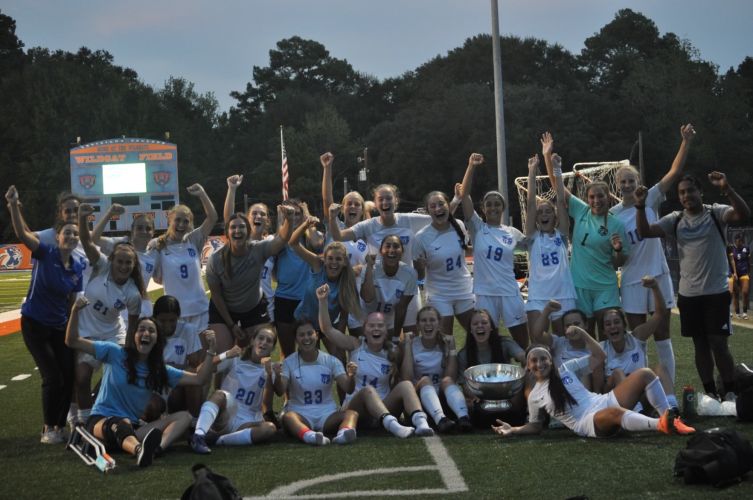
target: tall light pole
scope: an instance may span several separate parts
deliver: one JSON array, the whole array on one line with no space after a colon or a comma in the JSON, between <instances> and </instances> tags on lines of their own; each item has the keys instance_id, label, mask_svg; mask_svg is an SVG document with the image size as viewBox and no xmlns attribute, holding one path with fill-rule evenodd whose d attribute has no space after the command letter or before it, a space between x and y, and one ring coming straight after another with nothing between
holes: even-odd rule
<instances>
[{"instance_id":1,"label":"tall light pole","mask_svg":"<svg viewBox=\"0 0 753 500\"><path fill-rule=\"evenodd\" d=\"M499 32L498 0L491 0L492 22L493 59L494 69L494 85L496 124L497 165L498 181L498 189L504 197L507 207L503 216L503 224L509 224L509 217L511 202L508 195L507 188L507 176L506 153L503 101L501 57L501 52Z\"/></svg>"}]
</instances>

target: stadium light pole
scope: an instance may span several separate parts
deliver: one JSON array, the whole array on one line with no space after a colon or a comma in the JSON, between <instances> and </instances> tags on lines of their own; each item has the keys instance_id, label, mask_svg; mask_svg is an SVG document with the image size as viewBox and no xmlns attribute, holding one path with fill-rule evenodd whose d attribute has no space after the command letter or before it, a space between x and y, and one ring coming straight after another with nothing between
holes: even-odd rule
<instances>
[{"instance_id":1,"label":"stadium light pole","mask_svg":"<svg viewBox=\"0 0 753 500\"><path fill-rule=\"evenodd\" d=\"M498 181L498 189L504 197L508 209L504 211L502 223L509 225L509 217L511 202L508 195L507 184L506 146L505 137L502 81L501 52L499 32L498 0L491 0L492 33L493 49L494 77L494 85L496 124L497 165Z\"/></svg>"}]
</instances>

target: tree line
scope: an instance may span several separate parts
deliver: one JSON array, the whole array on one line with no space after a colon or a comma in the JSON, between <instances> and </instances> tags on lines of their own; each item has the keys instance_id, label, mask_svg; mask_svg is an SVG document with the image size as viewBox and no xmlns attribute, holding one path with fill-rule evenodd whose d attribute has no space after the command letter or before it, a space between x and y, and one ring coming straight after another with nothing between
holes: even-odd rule
<instances>
[{"instance_id":1,"label":"tree line","mask_svg":"<svg viewBox=\"0 0 753 500\"><path fill-rule=\"evenodd\" d=\"M479 175L474 198L496 186L496 156L491 36L482 34L398 77L381 80L355 69L348 61L333 56L321 43L296 37L280 40L269 53L269 65L254 68L246 87L230 93L236 102L228 112L221 112L213 93L198 94L193 83L174 75L158 90L142 82L134 69L119 67L109 52L82 47L75 53L38 47L27 49L16 35L16 21L0 12L0 177L17 185L23 197L25 214L31 227L49 227L55 195L70 185L68 151L78 135L86 142L121 136L162 139L166 131L178 146L180 186L201 182L216 204L224 198L227 175L245 173L244 189L252 199L276 204L280 198L280 159L279 126L283 124L290 167L290 192L318 210L321 173L318 157L324 150L335 153L335 198L342 193L342 175L356 188L357 159L368 146L369 183L360 187L368 199L368 187L387 181L398 185L405 208L414 208L431 189L450 191L462 177L470 152L484 153L488 165ZM630 9L619 10L612 21L586 40L579 55L541 39L502 37L503 70L509 192L515 198L513 178L527 175L526 158L538 151L541 132L551 130L566 167L581 161L620 160L629 157L638 133L642 131L647 183L654 183L670 164L680 140L679 126L691 121L699 133L688 161L688 171L701 174L713 169L723 170L746 199L753 195L753 178L745 173L753 153L753 57L725 71L700 58L692 43L672 33L661 34L652 20ZM3 242L12 238L8 215L2 210ZM515 220L520 220L515 199L508 205ZM707 201L715 201L716 193L708 192Z\"/></svg>"}]
</instances>

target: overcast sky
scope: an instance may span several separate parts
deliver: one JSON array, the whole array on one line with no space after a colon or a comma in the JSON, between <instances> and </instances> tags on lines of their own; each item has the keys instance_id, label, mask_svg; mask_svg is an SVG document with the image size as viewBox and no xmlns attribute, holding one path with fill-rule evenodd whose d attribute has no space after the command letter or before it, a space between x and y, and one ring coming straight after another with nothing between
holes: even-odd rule
<instances>
[{"instance_id":1,"label":"overcast sky","mask_svg":"<svg viewBox=\"0 0 753 500\"><path fill-rule=\"evenodd\" d=\"M481 33L491 33L490 0L117 0L3 0L0 10L17 21L17 34L27 48L37 46L75 51L82 46L110 51L116 64L134 69L143 81L159 89L172 74L194 82L199 92L213 92L225 111L235 102L228 94L233 90L243 90L251 78L251 67L269 65L268 52L281 39L297 35L323 43L334 57L346 59L358 70L381 78L397 76L462 44L466 38ZM575 53L581 52L583 41L613 19L618 9L629 7L653 19L662 34L669 31L689 40L699 50L701 58L718 64L723 71L736 66L748 55L753 55L753 0L499 0L501 33L526 37L531 36L558 43Z\"/></svg>"}]
</instances>

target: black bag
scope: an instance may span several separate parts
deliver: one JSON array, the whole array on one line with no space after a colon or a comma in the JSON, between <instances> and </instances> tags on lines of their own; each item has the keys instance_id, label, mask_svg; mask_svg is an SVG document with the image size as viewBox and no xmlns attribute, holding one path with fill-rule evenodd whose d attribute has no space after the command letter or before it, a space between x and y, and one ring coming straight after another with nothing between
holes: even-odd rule
<instances>
[{"instance_id":1,"label":"black bag","mask_svg":"<svg viewBox=\"0 0 753 500\"><path fill-rule=\"evenodd\" d=\"M191 468L194 478L194 483L187 488L181 497L181 500L241 500L241 496L230 480L226 477L213 472L203 464L196 464Z\"/></svg>"},{"instance_id":2,"label":"black bag","mask_svg":"<svg viewBox=\"0 0 753 500\"><path fill-rule=\"evenodd\" d=\"M718 488L722 488L740 482L743 476L753 468L753 448L748 440L736 430L728 428L715 428L697 433L689 439L686 449L681 450L677 455L674 468L674 476L683 476L685 484L705 483L711 484Z\"/></svg>"},{"instance_id":3,"label":"black bag","mask_svg":"<svg viewBox=\"0 0 753 500\"><path fill-rule=\"evenodd\" d=\"M736 388L739 393L749 388L753 387L753 371L744 363L739 363L735 365L735 376Z\"/></svg>"},{"instance_id":4,"label":"black bag","mask_svg":"<svg viewBox=\"0 0 753 500\"><path fill-rule=\"evenodd\" d=\"M749 387L739 392L736 401L736 411L738 420L748 422L753 422L753 387Z\"/></svg>"}]
</instances>

